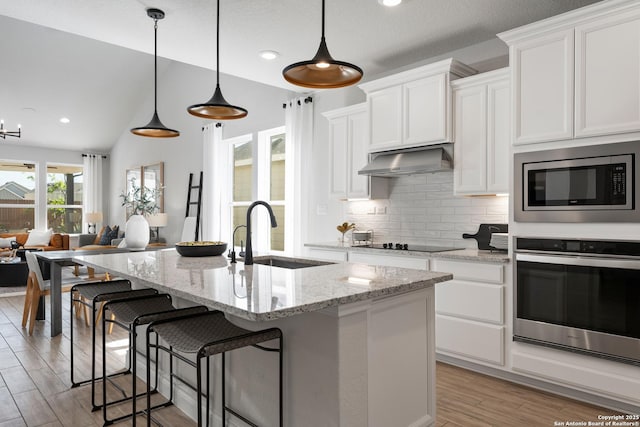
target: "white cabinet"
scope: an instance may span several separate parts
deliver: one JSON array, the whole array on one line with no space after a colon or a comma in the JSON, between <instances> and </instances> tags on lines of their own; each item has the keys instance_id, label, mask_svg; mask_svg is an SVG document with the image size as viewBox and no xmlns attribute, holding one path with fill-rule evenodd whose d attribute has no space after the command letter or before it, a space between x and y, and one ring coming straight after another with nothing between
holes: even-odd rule
<instances>
[{"instance_id":1,"label":"white cabinet","mask_svg":"<svg viewBox=\"0 0 640 427\"><path fill-rule=\"evenodd\" d=\"M388 180L384 178L373 178L358 174L358 170L362 169L367 163L368 159L367 142L368 142L367 131L368 118L366 104L362 103L352 106L330 111L322 114L329 120L329 141L330 163L329 167L330 195L340 199L351 199L384 198L388 197Z\"/></svg>"},{"instance_id":2,"label":"white cabinet","mask_svg":"<svg viewBox=\"0 0 640 427\"><path fill-rule=\"evenodd\" d=\"M359 86L367 93L367 101L369 109L369 123L370 135L369 152L447 142L452 141L450 102L451 93L449 85L450 81L460 77L464 77L476 73L473 69L452 59L448 59L366 83Z\"/></svg>"},{"instance_id":3,"label":"white cabinet","mask_svg":"<svg viewBox=\"0 0 640 427\"><path fill-rule=\"evenodd\" d=\"M454 103L454 134L455 138L454 151L454 192L459 195L472 195L508 193L509 189L510 119L510 89L508 69L502 69L458 80L452 83Z\"/></svg>"},{"instance_id":4,"label":"white cabinet","mask_svg":"<svg viewBox=\"0 0 640 427\"><path fill-rule=\"evenodd\" d=\"M576 64L576 119L575 136L580 137L640 130L640 7L636 10L603 18L576 27L575 38Z\"/></svg>"},{"instance_id":5,"label":"white cabinet","mask_svg":"<svg viewBox=\"0 0 640 427\"><path fill-rule=\"evenodd\" d=\"M436 258L431 260L432 271L449 272L453 274L453 280L436 284L436 348L438 352L457 357L467 358L474 361L494 365L505 365L505 342L506 338L504 284L505 280L504 265L501 264L446 260Z\"/></svg>"},{"instance_id":6,"label":"white cabinet","mask_svg":"<svg viewBox=\"0 0 640 427\"><path fill-rule=\"evenodd\" d=\"M510 62L512 67L513 107L514 114L513 129L514 144L524 144L640 131L640 5L639 1L624 1L605 2L499 34L500 38L510 46Z\"/></svg>"},{"instance_id":7,"label":"white cabinet","mask_svg":"<svg viewBox=\"0 0 640 427\"><path fill-rule=\"evenodd\" d=\"M327 260L341 262L347 262L347 250L334 250L322 248L312 247L305 247L305 255L309 257L314 259Z\"/></svg>"},{"instance_id":8,"label":"white cabinet","mask_svg":"<svg viewBox=\"0 0 640 427\"><path fill-rule=\"evenodd\" d=\"M360 263L375 265L405 268L411 268L415 269L428 270L429 264L429 259L421 257L402 256L382 254L373 254L369 252L364 252L356 250L350 250L348 256L349 262Z\"/></svg>"}]
</instances>

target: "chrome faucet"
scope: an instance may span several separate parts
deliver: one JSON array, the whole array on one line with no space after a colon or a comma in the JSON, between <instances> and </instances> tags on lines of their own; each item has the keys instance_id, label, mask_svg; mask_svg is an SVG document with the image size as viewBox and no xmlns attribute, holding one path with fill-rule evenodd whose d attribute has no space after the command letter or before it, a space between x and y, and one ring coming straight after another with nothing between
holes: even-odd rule
<instances>
[{"instance_id":1,"label":"chrome faucet","mask_svg":"<svg viewBox=\"0 0 640 427\"><path fill-rule=\"evenodd\" d=\"M271 206L266 202L258 200L252 203L247 210L246 219L246 245L244 263L246 265L253 265L252 243L251 232L251 215L253 208L259 205L262 205L266 207L269 213L272 227L273 228L277 227L277 222Z\"/></svg>"}]
</instances>

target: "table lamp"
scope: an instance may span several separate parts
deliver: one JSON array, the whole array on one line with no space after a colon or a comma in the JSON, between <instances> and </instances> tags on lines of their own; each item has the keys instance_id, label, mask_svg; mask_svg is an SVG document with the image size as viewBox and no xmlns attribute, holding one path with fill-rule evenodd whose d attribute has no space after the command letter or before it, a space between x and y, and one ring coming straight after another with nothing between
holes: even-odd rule
<instances>
[{"instance_id":1,"label":"table lamp","mask_svg":"<svg viewBox=\"0 0 640 427\"><path fill-rule=\"evenodd\" d=\"M89 212L84 215L85 220L88 224L88 231L91 235L96 233L96 227L97 223L101 223L103 221L103 217L102 212Z\"/></svg>"},{"instance_id":2,"label":"table lamp","mask_svg":"<svg viewBox=\"0 0 640 427\"><path fill-rule=\"evenodd\" d=\"M147 218L148 223L151 228L155 228L155 237L153 241L157 243L159 242L159 228L167 226L168 220L168 215L165 213L156 213L154 214L150 214Z\"/></svg>"}]
</instances>

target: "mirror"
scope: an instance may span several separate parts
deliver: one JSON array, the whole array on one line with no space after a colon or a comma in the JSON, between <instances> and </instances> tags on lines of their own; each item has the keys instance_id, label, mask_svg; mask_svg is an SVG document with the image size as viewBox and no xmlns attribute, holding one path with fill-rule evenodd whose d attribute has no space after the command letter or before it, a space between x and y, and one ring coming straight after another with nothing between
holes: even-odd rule
<instances>
[{"instance_id":1,"label":"mirror","mask_svg":"<svg viewBox=\"0 0 640 427\"><path fill-rule=\"evenodd\" d=\"M144 166L142 166L142 184L146 189L151 191L158 190L158 197L157 204L159 213L164 213L164 165L163 161L155 164Z\"/></svg>"}]
</instances>

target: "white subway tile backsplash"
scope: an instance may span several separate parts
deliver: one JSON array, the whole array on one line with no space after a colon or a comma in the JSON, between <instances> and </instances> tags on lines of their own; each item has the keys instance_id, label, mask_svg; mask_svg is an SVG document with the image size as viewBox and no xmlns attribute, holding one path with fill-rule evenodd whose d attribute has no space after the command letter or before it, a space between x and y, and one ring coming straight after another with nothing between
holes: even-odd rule
<instances>
[{"instance_id":1,"label":"white subway tile backsplash","mask_svg":"<svg viewBox=\"0 0 640 427\"><path fill-rule=\"evenodd\" d=\"M374 229L374 240L378 242L402 242L466 248L476 248L476 241L472 239L462 239L462 233L476 233L479 223L508 223L509 197L459 197L453 195L453 175L451 172L405 176L391 179L389 200L347 202L348 221L356 223L358 229Z\"/></svg>"}]
</instances>

